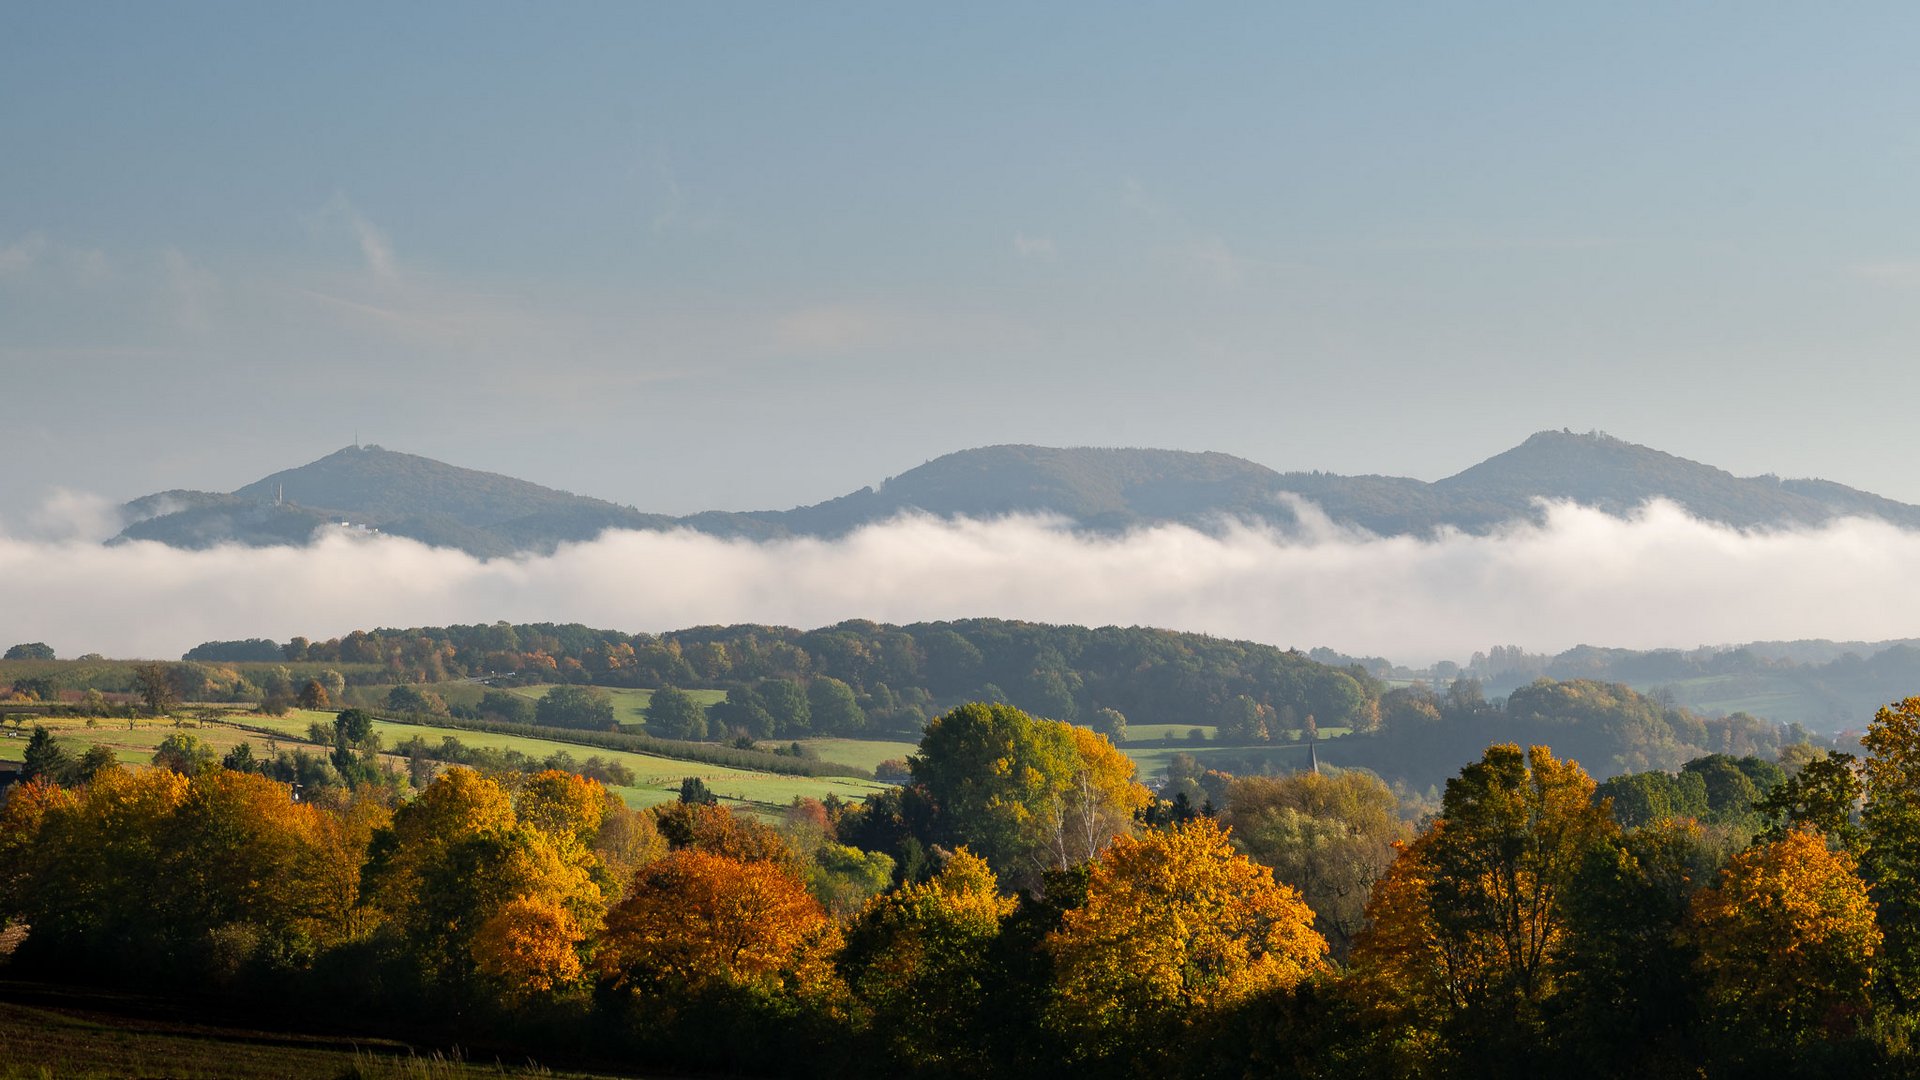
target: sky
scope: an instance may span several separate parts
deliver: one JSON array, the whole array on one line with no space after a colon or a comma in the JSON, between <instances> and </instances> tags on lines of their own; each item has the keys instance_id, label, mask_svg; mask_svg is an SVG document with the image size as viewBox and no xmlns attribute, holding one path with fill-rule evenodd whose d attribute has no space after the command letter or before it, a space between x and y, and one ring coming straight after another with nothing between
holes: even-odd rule
<instances>
[{"instance_id":1,"label":"sky","mask_svg":"<svg viewBox=\"0 0 1920 1080\"><path fill-rule=\"evenodd\" d=\"M1546 428L1597 429L1745 474L1817 475L1920 502L1920 430L1885 418L1920 382L1920 69L1910 62L1920 14L1912 5L1512 5L14 4L0 7L0 507L19 512L62 490L117 500L167 488L230 489L361 440L664 512L796 506L850 491L956 449L1001 442L1225 450L1280 468L1447 476Z\"/></svg>"},{"instance_id":2,"label":"sky","mask_svg":"<svg viewBox=\"0 0 1920 1080\"><path fill-rule=\"evenodd\" d=\"M0 4L0 640L166 656L213 637L331 635L367 625L568 618L634 631L738 620L796 623L983 615L1157 625L1423 662L1495 645L1687 647L1767 637L1913 637L1920 538L1870 521L1739 535L1660 505L1619 520L1568 507L1490 536L1380 539L1330 528L1306 537L1157 529L1102 541L1043 522L885 522L841 541L746 544L680 534L614 534L546 556L482 562L392 539L326 537L309 549L188 553L141 544L107 548L118 501L164 489L230 490L360 440L662 512L790 507L841 495L955 450L1002 442L1224 450L1274 467L1443 478L1548 428L1601 431L1748 475L1818 476L1920 503L1920 428L1898 420L1920 387L1920 7L1757 4L257 4Z\"/></svg>"}]
</instances>

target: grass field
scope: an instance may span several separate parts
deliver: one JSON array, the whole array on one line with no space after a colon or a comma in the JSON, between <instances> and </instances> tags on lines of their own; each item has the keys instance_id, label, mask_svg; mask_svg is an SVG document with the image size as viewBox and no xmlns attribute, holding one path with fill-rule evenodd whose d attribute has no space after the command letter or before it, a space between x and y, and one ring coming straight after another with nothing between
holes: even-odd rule
<instances>
[{"instance_id":1,"label":"grass field","mask_svg":"<svg viewBox=\"0 0 1920 1080\"><path fill-rule=\"evenodd\" d=\"M1168 746L1125 745L1122 750L1138 767L1138 778L1143 781L1162 776L1168 763L1176 754L1191 754L1203 768L1218 768L1237 773L1260 773L1259 764L1269 764L1274 772L1289 772L1307 767L1308 747L1302 743L1224 746L1218 743L1186 744L1178 742ZM1328 743L1322 742L1321 760L1328 761Z\"/></svg>"},{"instance_id":2,"label":"grass field","mask_svg":"<svg viewBox=\"0 0 1920 1080\"><path fill-rule=\"evenodd\" d=\"M896 741L837 738L799 739L801 745L816 752L822 760L856 766L871 770L883 761L894 759L904 759L918 750L918 743ZM790 745L791 741L769 740L759 744L764 748L771 749Z\"/></svg>"},{"instance_id":3,"label":"grass field","mask_svg":"<svg viewBox=\"0 0 1920 1080\"><path fill-rule=\"evenodd\" d=\"M161 1004L109 993L3 982L0 986L0 1080L149 1077L173 1080L250 1080L261 1077L326 1080L354 1077L369 1080L462 1080L481 1077L522 1076L587 1078L590 1074L556 1072L523 1062L509 1063L474 1055L465 1063L457 1052L423 1052L389 1039L322 1036L248 1029L189 1019Z\"/></svg>"},{"instance_id":4,"label":"grass field","mask_svg":"<svg viewBox=\"0 0 1920 1080\"><path fill-rule=\"evenodd\" d=\"M221 725L198 726L192 723L179 728L167 720L133 720L101 718L90 728L82 718L60 717L27 720L17 733L10 725L0 740L0 761L21 761L34 725L44 726L70 746L103 745L113 750L123 764L144 765L149 763L155 750L170 734L181 733L195 736L222 755L240 742L251 742L257 757L265 751L265 744L261 736Z\"/></svg>"},{"instance_id":5,"label":"grass field","mask_svg":"<svg viewBox=\"0 0 1920 1080\"><path fill-rule=\"evenodd\" d=\"M831 793L847 800L860 799L883 786L870 781L844 777L810 777L775 774L514 735L381 721L373 725L387 747L392 747L417 735L433 744L450 736L469 746L516 750L538 760L563 750L579 761L593 755L622 763L635 772L636 784L613 789L631 806L644 807L675 799L683 777L698 776L721 799L741 803L753 810L784 806L796 796L822 798ZM333 713L295 710L283 717L249 716L237 719L247 724L302 737L313 722L332 723Z\"/></svg>"},{"instance_id":6,"label":"grass field","mask_svg":"<svg viewBox=\"0 0 1920 1080\"><path fill-rule=\"evenodd\" d=\"M1206 740L1215 740L1218 736L1218 728L1212 725L1174 724L1129 724L1126 733L1126 742L1163 741L1170 737L1176 742L1184 743L1189 741L1189 733L1197 728L1202 732Z\"/></svg>"},{"instance_id":7,"label":"grass field","mask_svg":"<svg viewBox=\"0 0 1920 1080\"><path fill-rule=\"evenodd\" d=\"M1789 677L1771 676L1764 673L1744 673L1735 675L1707 676L1659 684L1673 693L1675 702L1692 710L1709 713L1743 712L1783 723L1798 721L1818 729L1827 729L1850 722L1863 723L1870 712L1857 717L1850 716L1845 707L1830 696L1808 688Z\"/></svg>"}]
</instances>

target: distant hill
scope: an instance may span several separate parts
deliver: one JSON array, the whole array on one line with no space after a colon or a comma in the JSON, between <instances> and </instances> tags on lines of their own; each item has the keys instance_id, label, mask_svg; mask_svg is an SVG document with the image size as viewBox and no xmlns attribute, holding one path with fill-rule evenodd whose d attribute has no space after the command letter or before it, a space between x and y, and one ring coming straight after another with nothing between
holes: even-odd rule
<instances>
[{"instance_id":1,"label":"distant hill","mask_svg":"<svg viewBox=\"0 0 1920 1080\"><path fill-rule=\"evenodd\" d=\"M124 540L148 539L191 548L229 541L259 545L303 543L319 525L342 522L487 556L550 549L559 543L589 539L605 530L684 527L725 537L834 536L908 512L980 518L1020 513L1054 515L1081 529L1109 532L1165 522L1213 529L1235 520L1285 529L1298 526L1297 501L1311 502L1337 523L1385 535L1424 534L1445 526L1477 533L1537 514L1536 499L1570 500L1620 515L1654 498L1669 499L1705 519L1745 528L1813 524L1846 515L1875 517L1906 527L1920 527L1920 508L1822 480L1744 477L1605 435L1545 432L1458 474L1432 483L1400 477L1278 471L1231 455L1167 450L993 446L950 453L871 487L821 503L779 511L707 512L675 518L376 447L349 447L305 466L273 474L230 494L172 491L129 502Z\"/></svg>"},{"instance_id":2,"label":"distant hill","mask_svg":"<svg viewBox=\"0 0 1920 1080\"><path fill-rule=\"evenodd\" d=\"M251 545L304 544L322 524L347 524L485 556L551 549L562 541L588 539L610 528L668 528L674 519L496 474L453 466L424 457L369 446L345 448L310 464L272 474L227 495L177 490L133 501L124 508L130 523L118 540L156 540L176 546L198 548L230 540Z\"/></svg>"}]
</instances>

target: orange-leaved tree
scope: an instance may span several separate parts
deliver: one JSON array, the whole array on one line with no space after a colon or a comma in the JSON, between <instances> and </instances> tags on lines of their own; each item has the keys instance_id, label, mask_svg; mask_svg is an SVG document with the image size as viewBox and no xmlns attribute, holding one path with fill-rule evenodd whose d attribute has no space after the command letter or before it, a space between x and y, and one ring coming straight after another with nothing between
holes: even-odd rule
<instances>
[{"instance_id":1,"label":"orange-leaved tree","mask_svg":"<svg viewBox=\"0 0 1920 1080\"><path fill-rule=\"evenodd\" d=\"M1263 993L1288 989L1323 967L1329 946L1313 928L1313 914L1293 888L1276 883L1270 870L1234 852L1225 831L1210 819L1199 818L1172 828L1116 841L1090 869L1084 904L1064 914L1062 925L1044 940L1055 965L1054 1021L1094 1056L1136 1039L1150 1042L1168 1029L1181 1029Z\"/></svg>"},{"instance_id":2,"label":"orange-leaved tree","mask_svg":"<svg viewBox=\"0 0 1920 1080\"><path fill-rule=\"evenodd\" d=\"M1692 902L1692 935L1699 949L1697 965L1706 978L1709 1003L1729 1030L1742 1040L1791 1043L1850 1031L1866 1012L1874 960L1882 941L1874 906L1849 854L1831 850L1822 834L1810 828L1796 828L1771 843L1759 844L1733 857L1716 886L1696 893Z\"/></svg>"},{"instance_id":3,"label":"orange-leaved tree","mask_svg":"<svg viewBox=\"0 0 1920 1080\"><path fill-rule=\"evenodd\" d=\"M823 962L818 949L829 923L824 911L793 872L777 861L749 861L685 847L647 865L608 915L595 966L606 984L647 997L671 996L723 987L768 989L818 976Z\"/></svg>"}]
</instances>

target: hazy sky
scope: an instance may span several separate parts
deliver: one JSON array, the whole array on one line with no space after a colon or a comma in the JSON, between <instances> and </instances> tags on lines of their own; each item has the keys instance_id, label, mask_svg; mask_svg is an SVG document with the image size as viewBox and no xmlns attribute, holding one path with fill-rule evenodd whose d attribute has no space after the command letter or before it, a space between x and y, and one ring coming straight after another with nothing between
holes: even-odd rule
<instances>
[{"instance_id":1,"label":"hazy sky","mask_svg":"<svg viewBox=\"0 0 1920 1080\"><path fill-rule=\"evenodd\" d=\"M1442 477L1549 427L1596 428L1744 473L1819 475L1920 502L1920 428L1900 421L1920 385L1920 8L1910 4L1389 5L99 4L11 3L0 19L0 517L60 486L119 499L171 486L229 489L361 439L659 510L785 506L839 494L957 448L1005 441L1223 449L1275 466Z\"/></svg>"}]
</instances>

